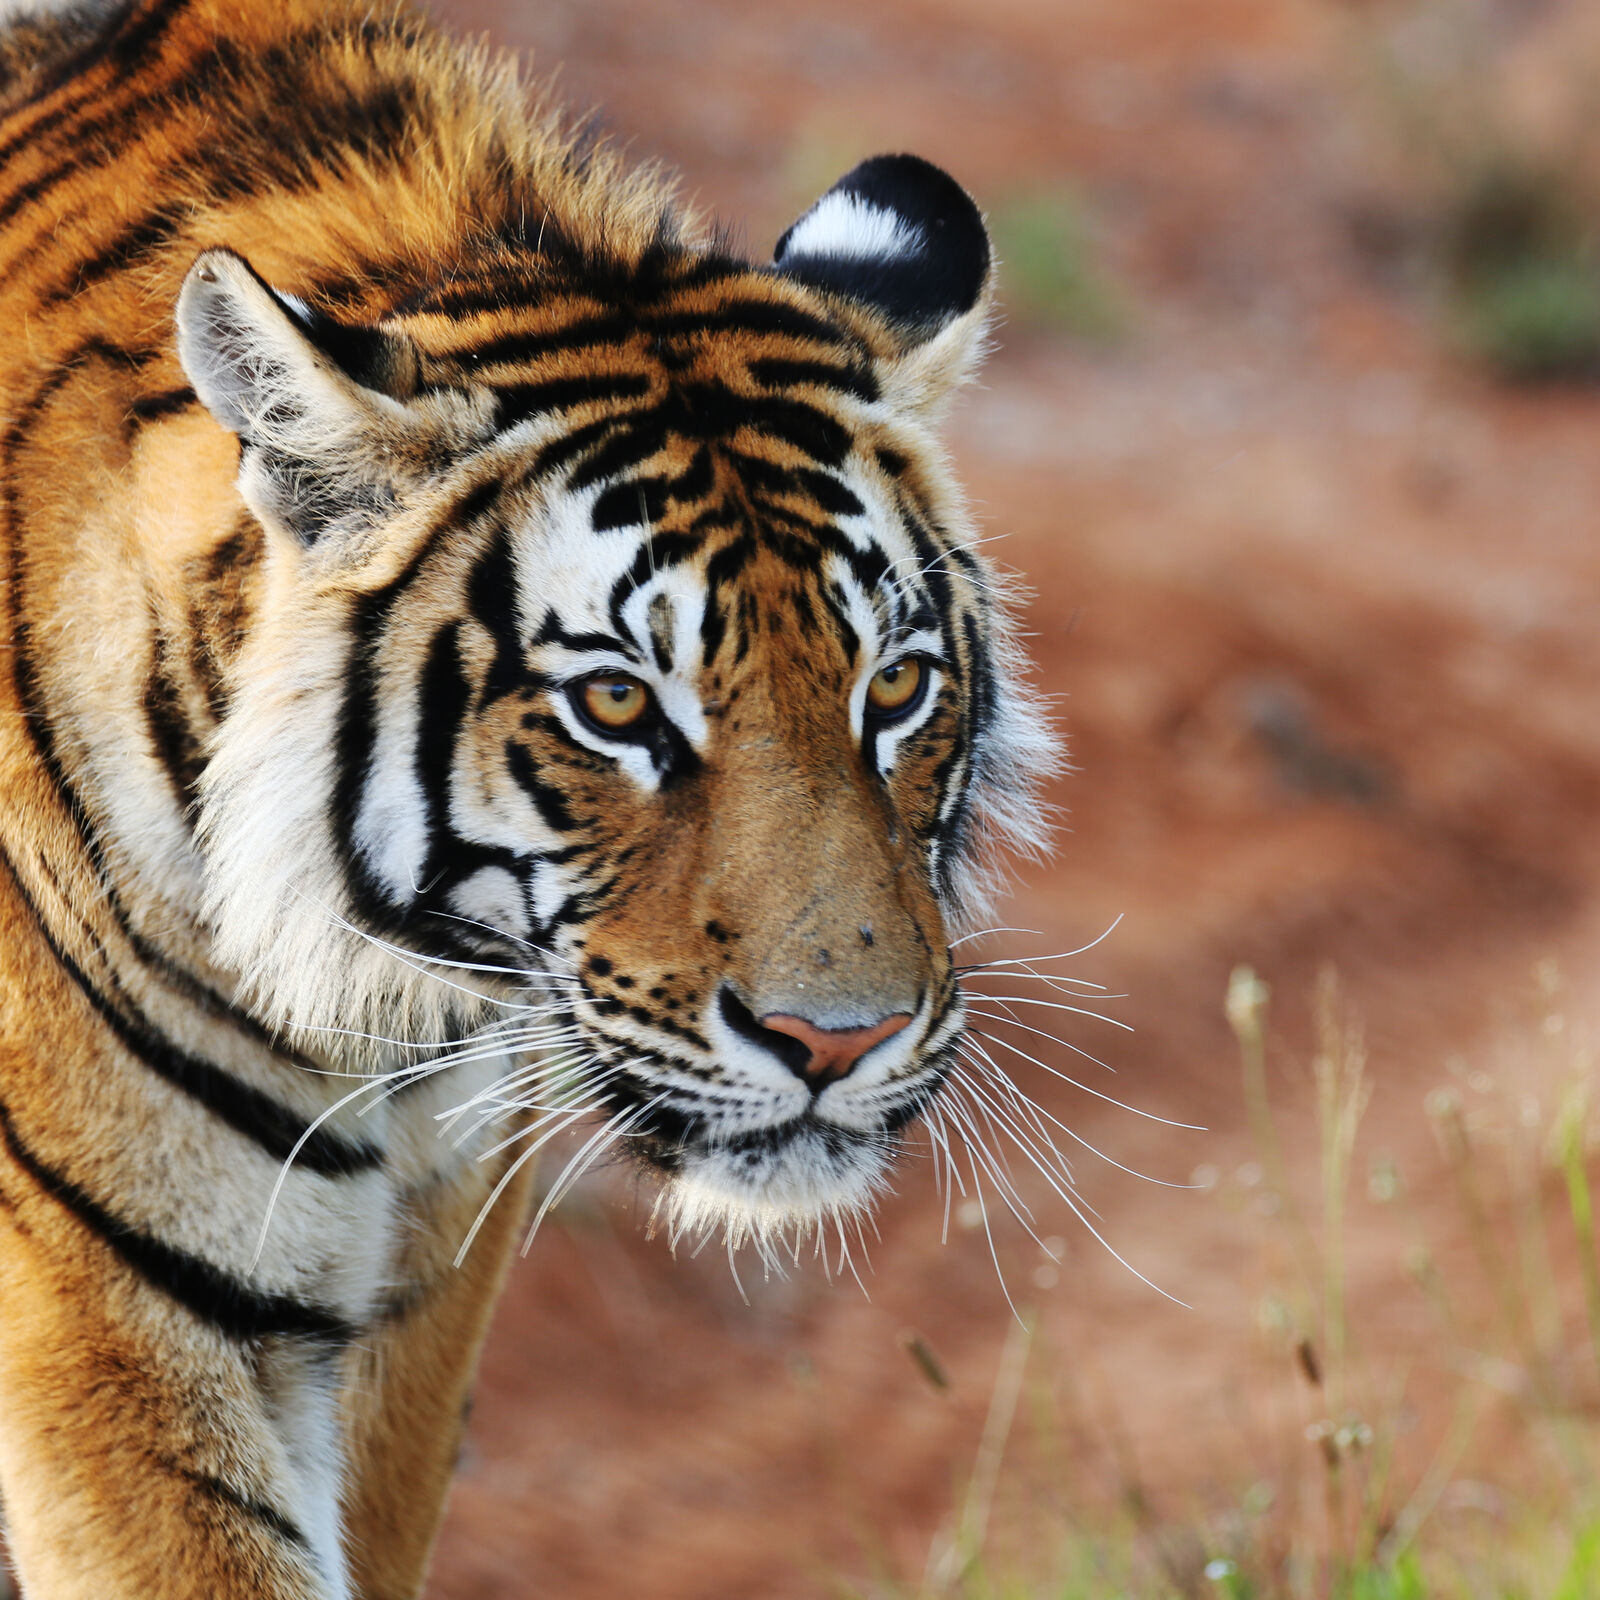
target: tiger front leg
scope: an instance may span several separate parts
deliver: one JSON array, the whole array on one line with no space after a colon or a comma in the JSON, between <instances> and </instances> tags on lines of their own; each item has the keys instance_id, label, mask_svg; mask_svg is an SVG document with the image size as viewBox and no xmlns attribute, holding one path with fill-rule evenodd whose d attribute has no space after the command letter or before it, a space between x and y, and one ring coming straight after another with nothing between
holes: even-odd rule
<instances>
[{"instance_id":1,"label":"tiger front leg","mask_svg":"<svg viewBox=\"0 0 1600 1600\"><path fill-rule=\"evenodd\" d=\"M396 1274L405 1287L351 1351L345 1390L347 1452L346 1541L355 1592L364 1600L412 1600L420 1594L459 1450L464 1412L484 1335L516 1241L525 1223L534 1167L524 1163L494 1200L459 1267L454 1255L517 1152L514 1147L499 1164L475 1166L465 1175L427 1185L405 1203L407 1244Z\"/></svg>"},{"instance_id":2,"label":"tiger front leg","mask_svg":"<svg viewBox=\"0 0 1600 1600\"><path fill-rule=\"evenodd\" d=\"M346 1600L350 1593L336 1536L333 1486L304 1459L332 1437L333 1397L321 1381L336 1351L286 1340L238 1341L207 1327L145 1286L51 1196L30 1192L26 1174L0 1160L0 1491L23 1596L57 1600Z\"/></svg>"}]
</instances>

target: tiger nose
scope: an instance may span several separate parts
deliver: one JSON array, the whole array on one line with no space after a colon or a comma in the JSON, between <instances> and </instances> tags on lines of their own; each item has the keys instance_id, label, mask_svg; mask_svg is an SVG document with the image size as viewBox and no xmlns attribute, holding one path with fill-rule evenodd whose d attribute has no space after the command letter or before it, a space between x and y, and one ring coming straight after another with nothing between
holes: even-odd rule
<instances>
[{"instance_id":1,"label":"tiger nose","mask_svg":"<svg viewBox=\"0 0 1600 1600\"><path fill-rule=\"evenodd\" d=\"M794 1038L809 1054L800 1072L816 1088L845 1077L860 1058L875 1046L906 1027L913 1020L910 1013L893 1013L869 1026L839 1029L821 1029L802 1017L773 1012L758 1019L764 1028Z\"/></svg>"}]
</instances>

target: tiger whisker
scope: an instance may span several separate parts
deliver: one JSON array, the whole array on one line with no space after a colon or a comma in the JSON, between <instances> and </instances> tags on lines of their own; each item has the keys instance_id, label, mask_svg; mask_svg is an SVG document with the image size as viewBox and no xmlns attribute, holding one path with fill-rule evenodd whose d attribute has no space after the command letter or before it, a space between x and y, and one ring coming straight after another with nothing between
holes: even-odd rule
<instances>
[{"instance_id":1,"label":"tiger whisker","mask_svg":"<svg viewBox=\"0 0 1600 1600\"><path fill-rule=\"evenodd\" d=\"M1018 1192L1007 1170L1003 1153L991 1149L984 1140L978 1122L983 1107L973 1099L965 1103L952 1092L949 1101L949 1108L970 1153L977 1156L996 1188L996 1192L1019 1223L1036 1243L1042 1244L1034 1230L1032 1210ZM950 1087L952 1091L967 1089L965 1082L953 1074Z\"/></svg>"},{"instance_id":2,"label":"tiger whisker","mask_svg":"<svg viewBox=\"0 0 1600 1600\"><path fill-rule=\"evenodd\" d=\"M1006 1049L1084 1092L1143 1118L1168 1126L1189 1131L1208 1131L1201 1125L1189 1124L1132 1106L1087 1085L1056 1068L1052 1067L1006 1040L978 1029L972 1029L967 1036L971 1039L980 1039Z\"/></svg>"},{"instance_id":3,"label":"tiger whisker","mask_svg":"<svg viewBox=\"0 0 1600 1600\"><path fill-rule=\"evenodd\" d=\"M536 1133L552 1118L570 1114L570 1120L575 1121L603 1107L604 1102L597 1099L586 1099L580 1102L569 1102L546 1108L531 1104L522 1109L542 1112L531 1123L518 1129L488 1149L479 1153L477 1159L481 1162L489 1160L511 1146ZM617 1068L606 1076L613 1077L623 1069ZM599 1087L603 1080L596 1081L593 1087Z\"/></svg>"},{"instance_id":4,"label":"tiger whisker","mask_svg":"<svg viewBox=\"0 0 1600 1600\"><path fill-rule=\"evenodd\" d=\"M937 555L912 574L913 578L924 576L959 552L975 550L986 545L1002 541L1011 537L1009 533L999 533L950 543ZM891 565L891 570L918 558L914 553L900 558Z\"/></svg>"},{"instance_id":5,"label":"tiger whisker","mask_svg":"<svg viewBox=\"0 0 1600 1600\"><path fill-rule=\"evenodd\" d=\"M1012 964L1004 968L983 966L953 968L953 975L962 988L979 980L1003 978L1014 981L1036 981L1047 987L1075 996L1078 990L1095 990L1095 997L1109 999L1126 999L1127 994L1110 994L1107 985L1062 974L1037 973L1030 967Z\"/></svg>"},{"instance_id":6,"label":"tiger whisker","mask_svg":"<svg viewBox=\"0 0 1600 1600\"><path fill-rule=\"evenodd\" d=\"M1053 1185L1057 1193L1078 1219L1102 1247L1125 1269L1147 1286L1163 1297L1185 1309L1191 1309L1187 1304L1162 1288L1141 1272L1116 1250L1094 1224L1085 1208L1082 1198L1071 1191ZM961 1087L971 1087L967 1083Z\"/></svg>"},{"instance_id":7,"label":"tiger whisker","mask_svg":"<svg viewBox=\"0 0 1600 1600\"><path fill-rule=\"evenodd\" d=\"M446 1051L473 1046L503 1036L513 1036L529 1027L525 1016L539 1013L539 1008L527 1008L523 1015L505 1018L453 1039L421 1042L372 1033L361 1029L308 1024L289 1024L298 1031L329 1034L354 1038L364 1041L424 1053ZM403 1066L384 1068L341 1071L308 1066L303 1069L324 1076L351 1077L369 1080L403 1070ZM560 1006L549 1008L555 1012L566 1008Z\"/></svg>"},{"instance_id":8,"label":"tiger whisker","mask_svg":"<svg viewBox=\"0 0 1600 1600\"><path fill-rule=\"evenodd\" d=\"M1135 1030L1132 1025L1121 1020L1086 1008L1073 1006L1061 1001L1053 1001L1018 995L984 993L977 997L993 1003L1011 1003L1069 1012L1103 1022L1131 1033Z\"/></svg>"},{"instance_id":9,"label":"tiger whisker","mask_svg":"<svg viewBox=\"0 0 1600 1600\"><path fill-rule=\"evenodd\" d=\"M529 1069L508 1075L447 1114L441 1114L447 1128L467 1113L489 1107L491 1116L514 1111L521 1107L531 1108L527 1095L542 1096L560 1092L564 1080L570 1088L587 1090L613 1079L626 1068L624 1064L612 1065L599 1075L593 1075L591 1069L601 1063L581 1041L537 1070Z\"/></svg>"},{"instance_id":10,"label":"tiger whisker","mask_svg":"<svg viewBox=\"0 0 1600 1600\"><path fill-rule=\"evenodd\" d=\"M558 1076L569 1068L594 1059L581 1035L573 1029L559 1036L538 1040L537 1047L540 1052L554 1051L553 1055L543 1054L535 1061L503 1075L459 1104L435 1113L434 1120L442 1124L441 1136L450 1132L458 1120L491 1098L503 1103L510 1089L533 1085L545 1078Z\"/></svg>"},{"instance_id":11,"label":"tiger whisker","mask_svg":"<svg viewBox=\"0 0 1600 1600\"><path fill-rule=\"evenodd\" d=\"M1068 959L1084 954L1096 948L1112 934L1124 919L1126 913L1119 913L1101 934L1087 943L1075 949L1050 956L1010 959L1026 959L1038 962ZM947 948L952 949L974 939L1001 933L1025 934L1036 937L1044 937L1038 930L1015 928L990 928L964 935L949 942Z\"/></svg>"},{"instance_id":12,"label":"tiger whisker","mask_svg":"<svg viewBox=\"0 0 1600 1600\"><path fill-rule=\"evenodd\" d=\"M455 1039L439 1041L417 1041L377 1034L354 1028L311 1024L290 1024L298 1031L342 1036L419 1052L451 1048L473 1042L494 1030L515 1027L520 1019L508 1018ZM373 1074L360 1073L340 1074L368 1077Z\"/></svg>"},{"instance_id":13,"label":"tiger whisker","mask_svg":"<svg viewBox=\"0 0 1600 1600\"><path fill-rule=\"evenodd\" d=\"M450 1066L545 1047L571 1035L569 1027L548 1026L533 1029L524 1025L514 1029L498 1030L467 1039L446 1054L430 1057L423 1061L406 1064L367 1076L389 1078L420 1065Z\"/></svg>"},{"instance_id":14,"label":"tiger whisker","mask_svg":"<svg viewBox=\"0 0 1600 1600\"><path fill-rule=\"evenodd\" d=\"M934 1154L936 1177L940 1169L939 1158L942 1152L945 1171L942 1183L943 1195L943 1212L941 1234L941 1246L948 1245L951 1213L958 1177L954 1167L953 1153L950 1149L942 1111L935 1106L929 1108L926 1121Z\"/></svg>"},{"instance_id":15,"label":"tiger whisker","mask_svg":"<svg viewBox=\"0 0 1600 1600\"><path fill-rule=\"evenodd\" d=\"M547 1048L554 1041L543 1039L524 1039L507 1044L498 1042L491 1047L473 1052L463 1052L425 1064L434 1071L521 1052L531 1049ZM365 1117L373 1109L392 1096L407 1088L414 1079L405 1081L389 1081L378 1094L356 1113L358 1117Z\"/></svg>"},{"instance_id":16,"label":"tiger whisker","mask_svg":"<svg viewBox=\"0 0 1600 1600\"><path fill-rule=\"evenodd\" d=\"M1113 1074L1117 1071L1115 1067L1090 1053L1053 1033L1022 1021L1015 1016L987 1011L977 1006L967 1005L965 1015L969 1020L967 1030L968 1036L993 1037L970 1025L970 1019L975 1018L985 1022L1002 1024L1050 1041Z\"/></svg>"},{"instance_id":17,"label":"tiger whisker","mask_svg":"<svg viewBox=\"0 0 1600 1600\"><path fill-rule=\"evenodd\" d=\"M526 981L548 976L540 973L484 964L463 963L420 954L392 943L359 927L313 896L305 896L318 905L331 922L388 955L413 972L470 997L475 1001L503 1008L517 1006L521 1003L489 995L452 980L432 968L441 967L449 970L474 971L514 976Z\"/></svg>"},{"instance_id":18,"label":"tiger whisker","mask_svg":"<svg viewBox=\"0 0 1600 1600\"><path fill-rule=\"evenodd\" d=\"M498 1200L526 1163L534 1158L547 1142L566 1127L597 1107L590 1106L575 1110L572 1117L549 1131L512 1161L490 1192L476 1216L453 1260L455 1267L460 1267L477 1235Z\"/></svg>"},{"instance_id":19,"label":"tiger whisker","mask_svg":"<svg viewBox=\"0 0 1600 1600\"><path fill-rule=\"evenodd\" d=\"M838 1208L831 1207L831 1216L839 1241L840 1251L838 1271L848 1270L864 1298L870 1302L870 1296L857 1268L850 1248L844 1220ZM864 1238L861 1242L865 1253Z\"/></svg>"},{"instance_id":20,"label":"tiger whisker","mask_svg":"<svg viewBox=\"0 0 1600 1600\"><path fill-rule=\"evenodd\" d=\"M952 950L961 945L983 937L1000 934L1021 934L1037 937L1044 937L1040 930L1023 928L995 926L970 932L947 942L947 949Z\"/></svg>"},{"instance_id":21,"label":"tiger whisker","mask_svg":"<svg viewBox=\"0 0 1600 1600\"><path fill-rule=\"evenodd\" d=\"M601 1101L570 1102L546 1108L527 1107L540 1113L499 1142L478 1153L476 1158L480 1163L490 1160L512 1146L548 1129L550 1124L558 1119L566 1119L564 1124L579 1120L599 1108Z\"/></svg>"},{"instance_id":22,"label":"tiger whisker","mask_svg":"<svg viewBox=\"0 0 1600 1600\"><path fill-rule=\"evenodd\" d=\"M447 1128L458 1118L491 1101L504 1104L507 1096L550 1077L557 1077L567 1070L594 1059L593 1053L575 1032L554 1055L542 1057L537 1061L506 1074L475 1092L470 1098L453 1107L435 1114L435 1120L445 1123Z\"/></svg>"},{"instance_id":23,"label":"tiger whisker","mask_svg":"<svg viewBox=\"0 0 1600 1600\"><path fill-rule=\"evenodd\" d=\"M478 1155L477 1160L485 1160L523 1139L543 1125L544 1116L575 1108L581 1102L570 1097L547 1105L536 1100L524 1100L496 1105L480 1113L471 1125L457 1134L452 1141L452 1148L461 1149L483 1134L490 1127L513 1118L520 1118L531 1112L540 1113L540 1117L530 1124L524 1123L514 1132ZM605 1078L582 1084L582 1093L599 1088ZM596 1101L591 1104L591 1110L603 1102ZM441 1130L441 1138L447 1130Z\"/></svg>"},{"instance_id":24,"label":"tiger whisker","mask_svg":"<svg viewBox=\"0 0 1600 1600\"><path fill-rule=\"evenodd\" d=\"M468 996L475 1002L494 1005L502 1009L520 1008L521 1003L486 994L449 978L432 969L440 966L461 970L464 965L419 955L366 932L330 910L329 915L335 923L391 957L407 969L458 993Z\"/></svg>"},{"instance_id":25,"label":"tiger whisker","mask_svg":"<svg viewBox=\"0 0 1600 1600\"><path fill-rule=\"evenodd\" d=\"M956 964L953 969L959 975L1014 969L1019 969L1034 973L1041 964L1076 958L1080 951L1064 951L1046 955L1036 955L997 957L988 960ZM1087 983L1091 980L1074 978L1064 974L1042 974L1063 981Z\"/></svg>"},{"instance_id":26,"label":"tiger whisker","mask_svg":"<svg viewBox=\"0 0 1600 1600\"><path fill-rule=\"evenodd\" d=\"M730 1275L741 1301L747 1307L751 1304L738 1273L736 1258L733 1231L724 1229L725 1252Z\"/></svg>"},{"instance_id":27,"label":"tiger whisker","mask_svg":"<svg viewBox=\"0 0 1600 1600\"><path fill-rule=\"evenodd\" d=\"M1115 1169L1156 1186L1186 1190L1201 1187L1195 1184L1164 1180L1125 1165L1087 1140L1049 1111L1031 1099L1013 1079L995 1064L991 1058L973 1056L966 1058L975 1066L979 1066L994 1083L1002 1085L1028 1107L1035 1117L1045 1119L1084 1149Z\"/></svg>"},{"instance_id":28,"label":"tiger whisker","mask_svg":"<svg viewBox=\"0 0 1600 1600\"><path fill-rule=\"evenodd\" d=\"M1021 1320L1011 1296L1001 1268L986 1205L979 1180L971 1142L958 1126L956 1130L961 1136L965 1146L974 1186L974 1196L979 1207L981 1220L1002 1294L1014 1318Z\"/></svg>"},{"instance_id":29,"label":"tiger whisker","mask_svg":"<svg viewBox=\"0 0 1600 1600\"><path fill-rule=\"evenodd\" d=\"M986 1085L959 1067L952 1067L952 1076L967 1087L969 1092L990 1108L992 1114L1005 1126L1009 1135L1047 1178L1044 1167L1039 1165L1040 1150L1052 1158L1064 1181L1076 1191L1076 1185L1070 1164L1041 1124L1027 1118L1027 1112L1033 1108L1014 1102L1011 1109L991 1092L996 1087L993 1083ZM978 1065L977 1058L968 1057L968 1065Z\"/></svg>"},{"instance_id":30,"label":"tiger whisker","mask_svg":"<svg viewBox=\"0 0 1600 1600\"><path fill-rule=\"evenodd\" d=\"M969 1004L966 1008L966 1015L969 1019L975 1017L985 1021L1002 1023L1045 1038L1108 1072L1115 1073L1116 1069L1088 1051L1066 1040L1011 1017L987 1012ZM998 1038L969 1025L967 1029L967 1037L979 1037L1000 1042Z\"/></svg>"},{"instance_id":31,"label":"tiger whisker","mask_svg":"<svg viewBox=\"0 0 1600 1600\"><path fill-rule=\"evenodd\" d=\"M630 1130L639 1125L665 1096L659 1095L634 1109L614 1114L568 1163L546 1195L528 1230L522 1246L522 1255L527 1255L546 1216L572 1188L605 1150L627 1135Z\"/></svg>"},{"instance_id":32,"label":"tiger whisker","mask_svg":"<svg viewBox=\"0 0 1600 1600\"><path fill-rule=\"evenodd\" d=\"M454 921L481 929L495 937L517 945L546 959L572 965L569 958L545 946L538 945L523 937L481 920L461 915L434 910L427 914L441 919ZM531 975L550 981L576 983L580 982L575 973L539 972Z\"/></svg>"},{"instance_id":33,"label":"tiger whisker","mask_svg":"<svg viewBox=\"0 0 1600 1600\"><path fill-rule=\"evenodd\" d=\"M442 1069L438 1064L431 1062L409 1064L381 1077L376 1077L341 1096L311 1120L297 1138L281 1163L266 1205L259 1234L247 1271L253 1273L261 1259L276 1206L298 1155L319 1129L336 1114L357 1099L387 1086L396 1078L420 1078Z\"/></svg>"}]
</instances>

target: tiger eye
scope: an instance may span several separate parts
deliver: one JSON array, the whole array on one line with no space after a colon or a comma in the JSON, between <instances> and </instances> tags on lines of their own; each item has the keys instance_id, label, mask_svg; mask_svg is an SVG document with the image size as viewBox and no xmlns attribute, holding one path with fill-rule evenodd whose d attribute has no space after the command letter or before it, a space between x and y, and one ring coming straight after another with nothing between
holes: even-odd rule
<instances>
[{"instance_id":1,"label":"tiger eye","mask_svg":"<svg viewBox=\"0 0 1600 1600\"><path fill-rule=\"evenodd\" d=\"M637 680L623 675L603 674L586 680L580 687L581 702L586 713L601 728L614 731L629 728L641 720L651 705L651 695L647 687Z\"/></svg>"},{"instance_id":2,"label":"tiger eye","mask_svg":"<svg viewBox=\"0 0 1600 1600\"><path fill-rule=\"evenodd\" d=\"M881 715L891 715L906 710L915 700L922 686L926 670L921 660L911 657L881 668L870 680L867 691L867 702L871 710Z\"/></svg>"}]
</instances>

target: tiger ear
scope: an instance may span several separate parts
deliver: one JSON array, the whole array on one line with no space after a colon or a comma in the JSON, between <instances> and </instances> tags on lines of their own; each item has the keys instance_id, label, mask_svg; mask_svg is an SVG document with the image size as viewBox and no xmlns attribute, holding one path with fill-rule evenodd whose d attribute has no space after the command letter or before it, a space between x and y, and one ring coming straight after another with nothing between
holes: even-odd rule
<instances>
[{"instance_id":1,"label":"tiger ear","mask_svg":"<svg viewBox=\"0 0 1600 1600\"><path fill-rule=\"evenodd\" d=\"M982 355L992 296L993 260L989 237L979 210L965 190L943 170L913 155L887 155L868 159L843 177L780 237L775 252L776 267L811 287L843 296L877 313L889 326L897 345L886 375L892 392L915 409L936 411L975 370Z\"/></svg>"},{"instance_id":2,"label":"tiger ear","mask_svg":"<svg viewBox=\"0 0 1600 1600\"><path fill-rule=\"evenodd\" d=\"M396 448L417 430L403 402L417 387L418 359L409 342L376 329L348 327L314 313L299 300L272 290L241 257L227 250L210 250L199 256L184 281L176 311L179 357L203 405L242 442L239 489L256 516L307 544L360 532L380 519L395 500L398 466L409 452Z\"/></svg>"}]
</instances>

